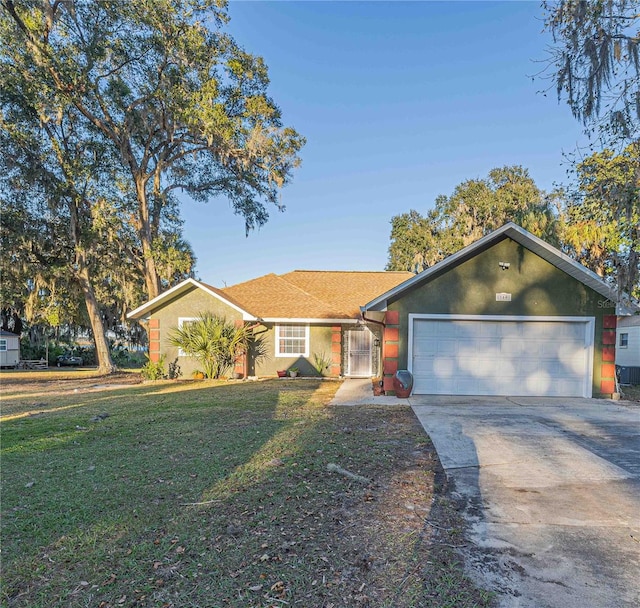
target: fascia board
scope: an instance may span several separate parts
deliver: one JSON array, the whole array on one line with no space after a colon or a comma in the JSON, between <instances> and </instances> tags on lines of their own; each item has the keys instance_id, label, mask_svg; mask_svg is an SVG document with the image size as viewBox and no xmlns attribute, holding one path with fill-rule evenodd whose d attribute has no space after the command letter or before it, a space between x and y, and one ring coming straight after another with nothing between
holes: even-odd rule
<instances>
[{"instance_id":1,"label":"fascia board","mask_svg":"<svg viewBox=\"0 0 640 608\"><path fill-rule=\"evenodd\" d=\"M347 318L293 318L285 317L287 318L264 317L256 319L261 322L274 323L298 323L321 324L337 323L344 324L356 324L362 321L361 319Z\"/></svg>"}]
</instances>

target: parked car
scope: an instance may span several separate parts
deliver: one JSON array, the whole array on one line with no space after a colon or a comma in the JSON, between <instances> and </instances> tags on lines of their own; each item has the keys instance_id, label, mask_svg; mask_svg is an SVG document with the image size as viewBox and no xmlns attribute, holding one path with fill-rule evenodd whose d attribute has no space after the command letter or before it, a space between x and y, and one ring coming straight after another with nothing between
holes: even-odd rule
<instances>
[{"instance_id":1,"label":"parked car","mask_svg":"<svg viewBox=\"0 0 640 608\"><path fill-rule=\"evenodd\" d=\"M83 361L82 357L70 353L66 353L57 357L57 367L68 366L83 366Z\"/></svg>"}]
</instances>

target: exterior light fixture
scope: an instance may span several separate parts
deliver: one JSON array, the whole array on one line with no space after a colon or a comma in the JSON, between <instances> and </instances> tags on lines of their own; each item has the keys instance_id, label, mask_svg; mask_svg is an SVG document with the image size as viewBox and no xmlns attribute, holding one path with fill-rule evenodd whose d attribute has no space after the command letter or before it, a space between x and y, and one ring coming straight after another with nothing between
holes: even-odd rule
<instances>
[{"instance_id":1,"label":"exterior light fixture","mask_svg":"<svg viewBox=\"0 0 640 608\"><path fill-rule=\"evenodd\" d=\"M510 263L501 261L500 260L499 265L502 270L508 270L510 267Z\"/></svg>"}]
</instances>

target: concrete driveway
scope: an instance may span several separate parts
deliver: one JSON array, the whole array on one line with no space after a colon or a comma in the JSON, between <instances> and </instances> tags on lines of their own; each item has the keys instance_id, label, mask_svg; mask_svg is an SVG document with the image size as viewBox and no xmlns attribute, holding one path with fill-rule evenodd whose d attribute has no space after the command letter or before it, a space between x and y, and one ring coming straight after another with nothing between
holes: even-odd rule
<instances>
[{"instance_id":1,"label":"concrete driveway","mask_svg":"<svg viewBox=\"0 0 640 608\"><path fill-rule=\"evenodd\" d=\"M497 592L500 606L542 608L637 608L640 604L640 405L590 399L495 398L483 397L426 397L410 397L409 401L435 446L448 477L456 485L454 494L471 525L471 543L463 550L470 573L481 585Z\"/></svg>"}]
</instances>

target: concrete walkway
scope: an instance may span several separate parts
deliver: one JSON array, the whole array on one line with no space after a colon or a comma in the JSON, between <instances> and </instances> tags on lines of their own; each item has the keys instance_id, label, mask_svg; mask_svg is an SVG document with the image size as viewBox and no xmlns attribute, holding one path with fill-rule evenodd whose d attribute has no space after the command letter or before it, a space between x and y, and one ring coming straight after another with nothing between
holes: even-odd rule
<instances>
[{"instance_id":1,"label":"concrete walkway","mask_svg":"<svg viewBox=\"0 0 640 608\"><path fill-rule=\"evenodd\" d=\"M344 380L340 387L329 404L351 406L371 404L382 405L397 405L403 403L407 404L407 399L398 399L397 397L377 396L373 396L372 380L369 378L362 379L358 378L349 378Z\"/></svg>"}]
</instances>

